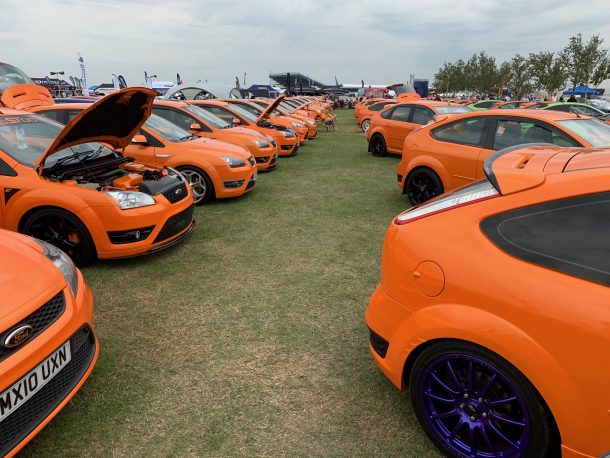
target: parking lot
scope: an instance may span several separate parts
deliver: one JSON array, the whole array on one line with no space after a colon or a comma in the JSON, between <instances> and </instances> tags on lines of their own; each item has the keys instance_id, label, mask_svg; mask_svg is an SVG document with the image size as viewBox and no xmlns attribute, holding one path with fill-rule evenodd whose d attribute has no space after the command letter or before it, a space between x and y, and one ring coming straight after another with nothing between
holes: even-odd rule
<instances>
[{"instance_id":1,"label":"parking lot","mask_svg":"<svg viewBox=\"0 0 610 458\"><path fill-rule=\"evenodd\" d=\"M67 456L439 456L417 423L406 395L398 392L378 371L368 351L368 332L363 321L364 308L378 280L381 244L390 220L408 205L394 184L397 158L372 158L349 110L338 112L337 132L320 132L317 139L303 146L296 157L281 159L278 170L260 175L257 188L243 199L217 202L196 209L197 229L186 242L162 254L118 262L101 262L83 270L96 299L96 326L102 350L93 375L68 407L25 450L24 456L58 455Z\"/></svg>"}]
</instances>

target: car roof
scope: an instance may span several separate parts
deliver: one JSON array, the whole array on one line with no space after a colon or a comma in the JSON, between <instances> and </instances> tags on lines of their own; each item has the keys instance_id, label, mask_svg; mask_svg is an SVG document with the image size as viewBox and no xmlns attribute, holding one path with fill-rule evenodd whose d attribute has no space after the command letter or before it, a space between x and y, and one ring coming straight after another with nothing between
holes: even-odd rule
<instances>
[{"instance_id":1,"label":"car roof","mask_svg":"<svg viewBox=\"0 0 610 458\"><path fill-rule=\"evenodd\" d=\"M26 114L34 114L30 111L26 110L18 110L2 107L0 107L0 116L16 116Z\"/></svg>"},{"instance_id":2,"label":"car roof","mask_svg":"<svg viewBox=\"0 0 610 458\"><path fill-rule=\"evenodd\" d=\"M178 100L170 100L156 99L153 103L153 107L156 106L169 106L176 107L174 106L182 107L188 105L188 103L184 101Z\"/></svg>"},{"instance_id":3,"label":"car roof","mask_svg":"<svg viewBox=\"0 0 610 458\"><path fill-rule=\"evenodd\" d=\"M91 103L85 102L73 102L67 103L56 104L45 106L39 106L33 107L28 110L36 112L47 110L57 110L80 109L84 109L92 105Z\"/></svg>"},{"instance_id":4,"label":"car roof","mask_svg":"<svg viewBox=\"0 0 610 458\"><path fill-rule=\"evenodd\" d=\"M578 115L574 113L550 110L537 110L516 108L511 110L493 109L482 111L476 111L456 114L449 118L452 121L466 117L488 116L511 117L522 117L543 120L559 121L583 118L592 119L591 117L584 115Z\"/></svg>"}]
</instances>

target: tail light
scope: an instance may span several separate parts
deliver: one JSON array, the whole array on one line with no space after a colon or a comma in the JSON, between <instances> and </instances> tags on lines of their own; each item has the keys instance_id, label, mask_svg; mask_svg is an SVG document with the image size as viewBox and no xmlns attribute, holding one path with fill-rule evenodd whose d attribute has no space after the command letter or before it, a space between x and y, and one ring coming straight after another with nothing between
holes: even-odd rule
<instances>
[{"instance_id":1,"label":"tail light","mask_svg":"<svg viewBox=\"0 0 610 458\"><path fill-rule=\"evenodd\" d=\"M404 212L395 219L394 223L400 225L429 216L496 197L500 195L498 192L488 180L483 180L458 189L450 193L441 196L427 203L415 207Z\"/></svg>"}]
</instances>

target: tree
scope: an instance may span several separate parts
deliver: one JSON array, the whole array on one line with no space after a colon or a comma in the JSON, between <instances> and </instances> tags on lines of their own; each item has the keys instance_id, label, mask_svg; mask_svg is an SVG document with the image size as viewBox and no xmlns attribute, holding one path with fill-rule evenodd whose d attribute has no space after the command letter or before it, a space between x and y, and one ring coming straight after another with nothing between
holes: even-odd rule
<instances>
[{"instance_id":1,"label":"tree","mask_svg":"<svg viewBox=\"0 0 610 458\"><path fill-rule=\"evenodd\" d=\"M565 83L568 78L568 72L565 61L562 56L557 56L552 52L540 52L536 54L531 53L528 60L533 83L534 89L539 90L544 90L550 96L559 90L563 89Z\"/></svg>"},{"instance_id":2,"label":"tree","mask_svg":"<svg viewBox=\"0 0 610 458\"><path fill-rule=\"evenodd\" d=\"M481 51L477 57L477 70L478 72L476 81L477 85L476 90L481 94L488 94L497 91L500 81L498 69L494 57L487 55L485 51Z\"/></svg>"},{"instance_id":3,"label":"tree","mask_svg":"<svg viewBox=\"0 0 610 458\"><path fill-rule=\"evenodd\" d=\"M599 35L593 35L585 44L580 33L575 36L571 37L568 44L561 53L563 59L568 70L568 76L573 88L580 84L588 85L592 82L594 74L598 76L597 69L607 61L607 51L602 47L603 43L603 39Z\"/></svg>"},{"instance_id":4,"label":"tree","mask_svg":"<svg viewBox=\"0 0 610 458\"><path fill-rule=\"evenodd\" d=\"M501 67L501 73L506 72L506 75L502 75L505 79L506 85L513 96L517 99L521 99L528 93L532 91L533 87L532 82L531 84L532 76L531 68L529 60L517 53L512 59Z\"/></svg>"},{"instance_id":5,"label":"tree","mask_svg":"<svg viewBox=\"0 0 610 458\"><path fill-rule=\"evenodd\" d=\"M593 74L590 82L597 88L603 81L610 78L610 58L606 56L601 61L595 70Z\"/></svg>"}]
</instances>

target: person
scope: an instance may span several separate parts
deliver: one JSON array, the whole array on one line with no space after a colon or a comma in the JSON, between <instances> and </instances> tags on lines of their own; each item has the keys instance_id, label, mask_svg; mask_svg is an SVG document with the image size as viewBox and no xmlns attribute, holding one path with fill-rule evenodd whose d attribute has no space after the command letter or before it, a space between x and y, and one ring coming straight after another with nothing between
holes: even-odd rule
<instances>
[{"instance_id":1,"label":"person","mask_svg":"<svg viewBox=\"0 0 610 458\"><path fill-rule=\"evenodd\" d=\"M577 101L573 93L572 93L569 99L568 98L568 102L575 102Z\"/></svg>"},{"instance_id":2,"label":"person","mask_svg":"<svg viewBox=\"0 0 610 458\"><path fill-rule=\"evenodd\" d=\"M565 101L563 95L561 95L559 99L560 102L564 102Z\"/></svg>"}]
</instances>

